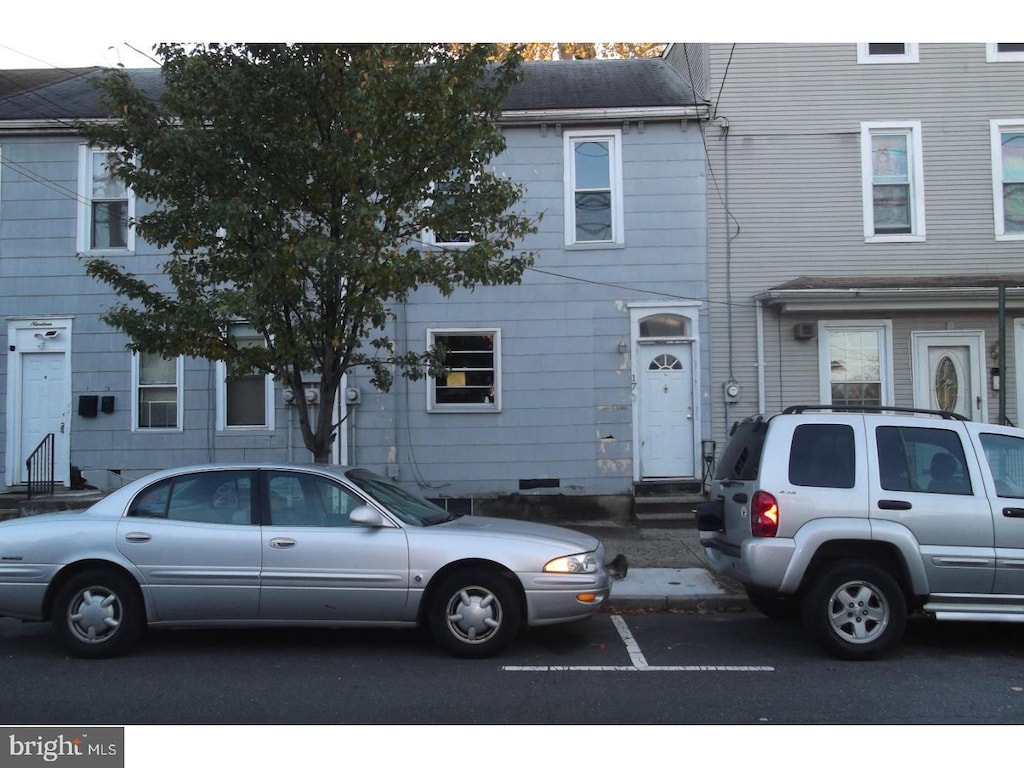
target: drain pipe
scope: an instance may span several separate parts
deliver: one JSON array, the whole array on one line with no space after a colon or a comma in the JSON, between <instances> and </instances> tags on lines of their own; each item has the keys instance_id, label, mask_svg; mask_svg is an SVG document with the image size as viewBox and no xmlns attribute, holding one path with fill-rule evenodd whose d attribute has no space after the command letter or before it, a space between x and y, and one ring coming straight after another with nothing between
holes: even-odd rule
<instances>
[{"instance_id":1,"label":"drain pipe","mask_svg":"<svg viewBox=\"0 0 1024 768\"><path fill-rule=\"evenodd\" d=\"M755 300L756 346L756 368L758 405L757 414L766 414L765 391L765 365L764 342L763 301L760 297Z\"/></svg>"}]
</instances>

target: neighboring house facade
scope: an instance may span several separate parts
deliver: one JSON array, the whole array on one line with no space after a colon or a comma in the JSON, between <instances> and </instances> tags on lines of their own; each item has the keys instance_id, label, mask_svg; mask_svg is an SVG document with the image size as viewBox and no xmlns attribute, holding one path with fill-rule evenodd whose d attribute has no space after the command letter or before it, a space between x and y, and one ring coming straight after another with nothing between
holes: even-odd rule
<instances>
[{"instance_id":1,"label":"neighboring house facade","mask_svg":"<svg viewBox=\"0 0 1024 768\"><path fill-rule=\"evenodd\" d=\"M520 285L461 290L447 300L431 289L420 289L395 308L395 321L388 330L400 353L443 342L449 351L447 375L410 382L398 376L390 392L375 391L365 370L349 373L337 416L346 417L332 461L369 466L463 509L477 509L481 501L512 496L629 500L636 484L701 478L701 442L709 430L708 381L705 160L700 123L708 111L668 58L648 60L533 62L506 101L501 127L508 144L494 167L526 187L520 210L544 218L523 246L539 255ZM221 363L186 358L170 361L126 350L126 338L102 322L100 314L117 301L106 286L85 275L81 254L116 255L132 271L160 279L160 252L122 225L144 206L106 174L103 153L87 146L72 126L75 119L102 117L87 79L99 70L0 72L0 306L8 341L0 382L0 486L24 483L24 459L49 433L55 436L57 482L71 485L75 467L93 487L112 488L156 468L212 461L307 461L292 404L269 376L228 377ZM142 88L159 92L159 70L133 71Z\"/></svg>"},{"instance_id":2,"label":"neighboring house facade","mask_svg":"<svg viewBox=\"0 0 1024 768\"><path fill-rule=\"evenodd\" d=\"M885 43L881 44L739 44L706 45L712 114L707 127L710 313L713 342L711 386L712 432L720 450L732 421L757 413L772 413L790 405L819 403L919 407L956 411L979 421L1020 423L1024 398L1024 64L1024 44Z\"/></svg>"}]
</instances>

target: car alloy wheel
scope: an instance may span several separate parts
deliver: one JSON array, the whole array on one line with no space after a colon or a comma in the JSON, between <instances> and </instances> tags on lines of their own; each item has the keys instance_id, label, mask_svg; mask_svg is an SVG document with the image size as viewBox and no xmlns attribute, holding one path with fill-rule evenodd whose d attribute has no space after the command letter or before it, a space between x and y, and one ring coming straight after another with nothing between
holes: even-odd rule
<instances>
[{"instance_id":1,"label":"car alloy wheel","mask_svg":"<svg viewBox=\"0 0 1024 768\"><path fill-rule=\"evenodd\" d=\"M870 563L841 563L825 572L805 597L803 607L804 621L827 651L838 658L857 660L878 658L888 652L901 638L905 627L907 609L905 596L895 579L882 568Z\"/></svg>"}]
</instances>

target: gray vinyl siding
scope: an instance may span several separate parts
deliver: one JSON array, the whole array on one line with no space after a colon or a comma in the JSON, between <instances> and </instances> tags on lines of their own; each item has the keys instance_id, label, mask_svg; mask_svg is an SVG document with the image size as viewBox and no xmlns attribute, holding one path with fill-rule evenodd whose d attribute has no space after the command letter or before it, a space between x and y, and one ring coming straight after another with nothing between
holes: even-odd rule
<instances>
[{"instance_id":1,"label":"gray vinyl siding","mask_svg":"<svg viewBox=\"0 0 1024 768\"><path fill-rule=\"evenodd\" d=\"M1020 273L1021 242L995 241L989 120L1024 118L1024 62L986 63L984 43L960 44L921 43L919 63L857 64L856 44L738 44L709 45L711 120L707 130L709 173L709 291L713 344L711 384L714 434L720 445L730 420L756 412L758 374L764 377L766 410L819 399L817 341L794 341L793 324L841 316L827 312L779 314L773 307L764 310L764 370L757 371L756 296L795 277L865 277ZM926 240L912 243L864 242L860 131L864 121L920 121L922 136ZM894 394L898 405L912 405L913 389L910 362L910 334L913 330L984 329L988 345L997 339L994 301L987 314L865 311L857 317L893 320ZM723 404L722 386L731 376L742 384L740 403ZM713 118L728 119L728 176L725 171L726 141ZM990 421L996 419L998 395L986 386ZM1008 312L1007 332L1020 309ZM1010 418L1016 420L1016 406L1010 398ZM730 217L723 209L727 190Z\"/></svg>"},{"instance_id":2,"label":"gray vinyl siding","mask_svg":"<svg viewBox=\"0 0 1024 768\"><path fill-rule=\"evenodd\" d=\"M414 481L434 496L482 496L518 491L520 480L548 479L559 483L551 492L575 494L623 494L631 492L633 465L631 386L628 356L618 352L618 343L631 337L626 302L662 297L705 297L704 162L699 130L676 123L651 123L622 135L625 247L564 248L563 188L563 136L535 126L505 130L508 148L498 164L501 170L527 186L523 210L544 214L538 233L525 244L537 253L536 271L527 271L521 285L460 291L446 302L427 289L415 292L402 312L406 331L400 342L417 351L425 347L428 328L496 328L500 330L502 394L501 413L427 413L427 381L397 381L393 393L366 395L367 383L353 380L364 392L353 453L353 461L385 472L394 463L401 479Z\"/></svg>"},{"instance_id":3,"label":"gray vinyl siding","mask_svg":"<svg viewBox=\"0 0 1024 768\"><path fill-rule=\"evenodd\" d=\"M543 217L523 248L537 252L536 271L526 272L521 285L480 288L443 298L433 289L420 289L394 308L397 320L387 329L400 351L425 349L428 328L496 328L501 336L502 408L500 413L428 413L426 380L410 381L398 376L390 392L377 392L363 369L352 372L347 383L362 393L342 427L348 439L350 462L397 475L430 495L464 497L518 492L520 479L558 479L558 488L543 492L571 494L627 494L633 489L632 388L629 354L619 352L619 341L630 340L629 302L663 299L707 300L705 161L699 128L674 120L629 127L622 135L625 244L621 247L564 247L563 132L572 125L504 127L508 148L496 161L497 168L527 188L520 210ZM25 136L5 136L0 147L0 316L4 319L50 314L73 317L71 459L89 483L107 489L161 467L216 461L308 461L296 418L275 389L275 429L230 432L216 430L216 367L209 361L185 359L182 387L184 420L179 431L131 431L132 361L126 338L102 322L101 313L116 302L107 287L87 277L76 250L79 139L69 136ZM139 238L135 253L117 258L132 270L161 281L161 254ZM114 396L115 412L88 418L76 415L80 395ZM709 346L701 340L701 381L708 379ZM706 310L701 310L698 334L709 325ZM0 386L6 392L5 369L0 369Z\"/></svg>"}]
</instances>

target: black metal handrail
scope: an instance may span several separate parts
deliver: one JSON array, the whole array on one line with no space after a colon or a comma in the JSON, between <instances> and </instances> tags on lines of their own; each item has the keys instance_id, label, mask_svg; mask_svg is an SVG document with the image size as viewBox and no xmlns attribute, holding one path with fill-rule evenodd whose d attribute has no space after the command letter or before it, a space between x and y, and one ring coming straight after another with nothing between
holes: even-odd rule
<instances>
[{"instance_id":1,"label":"black metal handrail","mask_svg":"<svg viewBox=\"0 0 1024 768\"><path fill-rule=\"evenodd\" d=\"M54 471L55 457L55 433L49 433L26 460L27 481L27 498L31 499L35 490L37 495L44 493L54 495L55 487Z\"/></svg>"}]
</instances>

